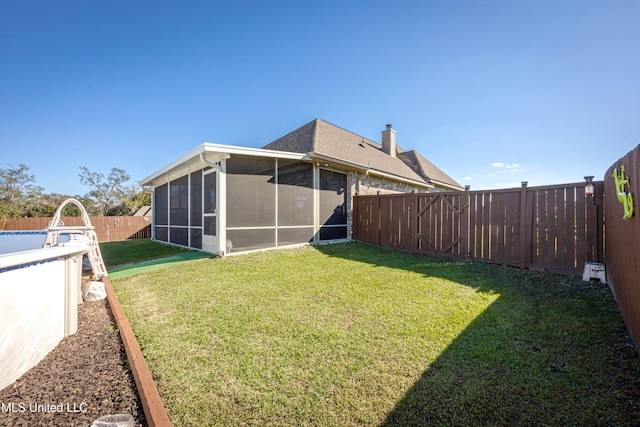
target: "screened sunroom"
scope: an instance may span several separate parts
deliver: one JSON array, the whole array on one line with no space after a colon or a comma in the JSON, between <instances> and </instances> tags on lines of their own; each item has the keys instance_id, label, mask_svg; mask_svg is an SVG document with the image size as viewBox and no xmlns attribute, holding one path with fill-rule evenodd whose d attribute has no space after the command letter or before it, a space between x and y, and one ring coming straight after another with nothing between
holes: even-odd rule
<instances>
[{"instance_id":1,"label":"screened sunroom","mask_svg":"<svg viewBox=\"0 0 640 427\"><path fill-rule=\"evenodd\" d=\"M184 156L143 180L140 184L153 187L153 216L152 235L154 240L222 255L257 250L345 239L350 236L347 212L347 174L326 164L315 163L305 154L204 143Z\"/></svg>"}]
</instances>

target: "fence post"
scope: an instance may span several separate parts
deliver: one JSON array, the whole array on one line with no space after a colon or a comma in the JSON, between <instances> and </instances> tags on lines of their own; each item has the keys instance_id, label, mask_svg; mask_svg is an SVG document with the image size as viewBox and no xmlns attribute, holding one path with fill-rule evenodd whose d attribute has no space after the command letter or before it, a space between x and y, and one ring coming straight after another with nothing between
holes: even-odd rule
<instances>
[{"instance_id":1,"label":"fence post","mask_svg":"<svg viewBox=\"0 0 640 427\"><path fill-rule=\"evenodd\" d=\"M359 221L358 208L358 196L359 195L355 194L352 199L352 209L351 230L351 234L352 232L351 238L357 241L358 237L358 225Z\"/></svg>"},{"instance_id":2,"label":"fence post","mask_svg":"<svg viewBox=\"0 0 640 427\"><path fill-rule=\"evenodd\" d=\"M418 240L418 223L419 219L418 214L418 199L417 192L413 190L412 195L412 217L409 218L411 226L410 234L412 238L411 242L411 250L414 254L417 252Z\"/></svg>"},{"instance_id":3,"label":"fence post","mask_svg":"<svg viewBox=\"0 0 640 427\"><path fill-rule=\"evenodd\" d=\"M527 247L526 222L527 214L526 216L527 196L527 188L528 182L523 180L521 188L520 205L520 223L519 236L520 264L520 268L525 269L527 264Z\"/></svg>"},{"instance_id":4,"label":"fence post","mask_svg":"<svg viewBox=\"0 0 640 427\"><path fill-rule=\"evenodd\" d=\"M377 207L378 214L377 223L377 246L381 246L381 227L382 225L380 211L381 213L381 198L379 194L376 195Z\"/></svg>"},{"instance_id":5,"label":"fence post","mask_svg":"<svg viewBox=\"0 0 640 427\"><path fill-rule=\"evenodd\" d=\"M594 182L594 199L597 209L597 220L596 231L597 235L596 250L597 262L605 262L604 243L604 196L605 190L604 185L604 181Z\"/></svg>"},{"instance_id":6,"label":"fence post","mask_svg":"<svg viewBox=\"0 0 640 427\"><path fill-rule=\"evenodd\" d=\"M469 245L469 234L470 212L469 205L470 207L470 186L466 184L465 191L461 203L460 212L461 218L460 242L462 254L461 254L463 259L468 259L470 254Z\"/></svg>"}]
</instances>

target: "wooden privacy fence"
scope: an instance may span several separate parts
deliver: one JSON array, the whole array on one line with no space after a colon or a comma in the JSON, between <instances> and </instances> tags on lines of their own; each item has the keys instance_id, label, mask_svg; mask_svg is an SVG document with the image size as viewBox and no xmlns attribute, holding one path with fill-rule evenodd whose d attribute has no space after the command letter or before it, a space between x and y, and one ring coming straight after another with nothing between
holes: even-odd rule
<instances>
[{"instance_id":1,"label":"wooden privacy fence","mask_svg":"<svg viewBox=\"0 0 640 427\"><path fill-rule=\"evenodd\" d=\"M499 190L446 193L418 193L363 196L354 196L353 239L376 245L401 250L462 259L474 259L488 262L569 274L580 274L586 261L602 262L604 258L603 241L603 182L595 182L594 196L585 196L585 183L538 187L528 187L524 182L521 188Z\"/></svg>"},{"instance_id":2,"label":"wooden privacy fence","mask_svg":"<svg viewBox=\"0 0 640 427\"><path fill-rule=\"evenodd\" d=\"M90 216L91 224L95 229L99 242L105 242L132 239L147 238L151 237L151 216ZM22 218L8 221L4 228L7 230L42 230L47 227L52 218L50 217ZM61 217L62 222L66 225L82 225L82 217Z\"/></svg>"},{"instance_id":3,"label":"wooden privacy fence","mask_svg":"<svg viewBox=\"0 0 640 427\"><path fill-rule=\"evenodd\" d=\"M604 181L606 195L605 199L606 229L606 263L607 281L613 292L618 306L637 348L640 348L640 206L639 202L640 194L640 144L636 148L617 161L607 170ZM613 176L614 170L619 177L622 165L628 182L618 187ZM625 219L623 201L626 197L628 206L633 206L634 213ZM629 194L631 199L629 204Z\"/></svg>"}]
</instances>

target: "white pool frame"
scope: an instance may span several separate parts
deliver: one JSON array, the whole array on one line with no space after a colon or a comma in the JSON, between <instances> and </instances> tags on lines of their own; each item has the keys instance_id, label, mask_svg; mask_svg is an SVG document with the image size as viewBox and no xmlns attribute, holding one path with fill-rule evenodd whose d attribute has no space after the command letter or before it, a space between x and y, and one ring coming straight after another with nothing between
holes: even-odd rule
<instances>
[{"instance_id":1,"label":"white pool frame","mask_svg":"<svg viewBox=\"0 0 640 427\"><path fill-rule=\"evenodd\" d=\"M81 288L83 264L83 256L87 255L96 280L107 275L101 255L95 233L85 209L79 201L69 198L60 205L47 229L40 231L0 231L0 389L5 388L38 363L65 337L77 333L78 304L82 303ZM62 208L69 203L74 204L81 209L83 226L65 227L60 220Z\"/></svg>"},{"instance_id":2,"label":"white pool frame","mask_svg":"<svg viewBox=\"0 0 640 427\"><path fill-rule=\"evenodd\" d=\"M78 305L81 301L80 288L82 269L82 256L88 250L79 246L67 246L43 249L39 249L0 255L0 390L12 383L46 356L64 337L74 334L77 330Z\"/></svg>"}]
</instances>

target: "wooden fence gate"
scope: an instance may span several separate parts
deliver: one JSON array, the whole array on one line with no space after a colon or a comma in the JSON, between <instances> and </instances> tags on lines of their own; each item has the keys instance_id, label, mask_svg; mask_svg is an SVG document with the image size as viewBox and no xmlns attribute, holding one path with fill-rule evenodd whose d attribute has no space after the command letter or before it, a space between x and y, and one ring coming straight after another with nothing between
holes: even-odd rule
<instances>
[{"instance_id":1,"label":"wooden fence gate","mask_svg":"<svg viewBox=\"0 0 640 427\"><path fill-rule=\"evenodd\" d=\"M427 198L422 195L416 196L417 208L417 238L415 251L425 253L440 255L449 255L457 258L465 256L466 241L467 233L463 232L467 227L467 218L465 214L465 196L461 193L435 193Z\"/></svg>"},{"instance_id":2,"label":"wooden fence gate","mask_svg":"<svg viewBox=\"0 0 640 427\"><path fill-rule=\"evenodd\" d=\"M437 256L448 256L459 259L475 259L488 262L567 274L580 274L586 261L602 262L604 258L603 237L603 182L596 182L594 195L585 196L585 182L553 186L529 187L524 182L522 188L500 190L446 193L420 193L362 196L354 196L353 239L376 245Z\"/></svg>"}]
</instances>

